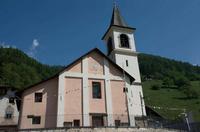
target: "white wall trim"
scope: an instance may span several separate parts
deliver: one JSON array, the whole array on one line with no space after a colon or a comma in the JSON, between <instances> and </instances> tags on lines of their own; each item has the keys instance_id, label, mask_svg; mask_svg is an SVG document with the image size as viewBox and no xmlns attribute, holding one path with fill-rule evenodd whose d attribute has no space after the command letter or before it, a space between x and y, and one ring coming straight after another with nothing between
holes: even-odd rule
<instances>
[{"instance_id":1,"label":"white wall trim","mask_svg":"<svg viewBox=\"0 0 200 132\"><path fill-rule=\"evenodd\" d=\"M83 96L83 126L90 126L89 111L89 92L88 77L88 58L86 57L82 59L83 78L82 82Z\"/></svg>"},{"instance_id":2,"label":"white wall trim","mask_svg":"<svg viewBox=\"0 0 200 132\"><path fill-rule=\"evenodd\" d=\"M112 126L116 125L114 123L113 116L112 101L111 87L110 82L110 77L109 64L108 60L104 58L104 69L105 79L106 77L105 82L105 89L106 93L105 91L106 97L106 109L108 117L107 116L108 122L108 126Z\"/></svg>"},{"instance_id":3,"label":"white wall trim","mask_svg":"<svg viewBox=\"0 0 200 132\"><path fill-rule=\"evenodd\" d=\"M107 76L105 75L89 74L87 74L87 77L90 79L103 79L101 80L106 79L107 79L108 76L110 79L111 80L119 81L123 81L123 78L119 76L115 76L108 74ZM84 77L84 73L80 73L70 72L67 72L63 73L65 77L70 77L79 78L83 78Z\"/></svg>"},{"instance_id":4,"label":"white wall trim","mask_svg":"<svg viewBox=\"0 0 200 132\"><path fill-rule=\"evenodd\" d=\"M59 76L58 83L58 105L57 109L58 107L57 112L57 127L63 127L64 123L63 125L64 121L64 109L65 99L64 95L65 91L64 87L65 89L64 75L62 72Z\"/></svg>"},{"instance_id":5,"label":"white wall trim","mask_svg":"<svg viewBox=\"0 0 200 132\"><path fill-rule=\"evenodd\" d=\"M135 108L136 110L136 106L134 109L133 105L133 100L134 98L131 94L132 91L130 82L130 78L126 76L125 77L125 81L126 79L125 84L128 89L128 93L126 93L127 95L128 109L129 114L128 112L130 122L130 126L135 127L135 117L134 110Z\"/></svg>"}]
</instances>

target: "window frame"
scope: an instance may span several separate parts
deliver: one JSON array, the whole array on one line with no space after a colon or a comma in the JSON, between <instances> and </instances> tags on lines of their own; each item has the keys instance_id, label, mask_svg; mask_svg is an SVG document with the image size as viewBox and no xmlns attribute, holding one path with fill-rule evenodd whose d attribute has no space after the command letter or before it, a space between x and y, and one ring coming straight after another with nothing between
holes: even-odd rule
<instances>
[{"instance_id":1,"label":"window frame","mask_svg":"<svg viewBox=\"0 0 200 132\"><path fill-rule=\"evenodd\" d=\"M35 92L34 97L34 102L37 103L41 103L43 99L43 93L41 92ZM41 95L41 97L36 97L39 95Z\"/></svg>"},{"instance_id":2,"label":"window frame","mask_svg":"<svg viewBox=\"0 0 200 132\"><path fill-rule=\"evenodd\" d=\"M72 127L72 122L63 122L64 127Z\"/></svg>"},{"instance_id":3,"label":"window frame","mask_svg":"<svg viewBox=\"0 0 200 132\"><path fill-rule=\"evenodd\" d=\"M117 127L121 126L121 120L117 119L115 121L115 126Z\"/></svg>"},{"instance_id":4,"label":"window frame","mask_svg":"<svg viewBox=\"0 0 200 132\"><path fill-rule=\"evenodd\" d=\"M6 113L5 115L5 119L12 119L13 116L12 115L14 114L10 113Z\"/></svg>"},{"instance_id":5,"label":"window frame","mask_svg":"<svg viewBox=\"0 0 200 132\"><path fill-rule=\"evenodd\" d=\"M41 116L35 116L33 117L32 118L32 123L33 125L37 125L41 124ZM38 122L37 123L37 121L38 121Z\"/></svg>"},{"instance_id":6,"label":"window frame","mask_svg":"<svg viewBox=\"0 0 200 132\"><path fill-rule=\"evenodd\" d=\"M102 94L101 91L102 93L101 86L101 82L93 81L92 84L92 98L95 99L101 99L102 98ZM99 90L98 88L99 93L96 95L95 91L96 93L95 87L96 89L95 85L97 85L98 83L99 88L98 86Z\"/></svg>"},{"instance_id":7,"label":"window frame","mask_svg":"<svg viewBox=\"0 0 200 132\"><path fill-rule=\"evenodd\" d=\"M73 122L73 126L76 127L80 127L80 120L78 119L74 119ZM78 125L77 126L77 124L78 124Z\"/></svg>"},{"instance_id":8,"label":"window frame","mask_svg":"<svg viewBox=\"0 0 200 132\"><path fill-rule=\"evenodd\" d=\"M92 126L95 127L103 127L104 125L104 116L102 115L92 115Z\"/></svg>"}]
</instances>

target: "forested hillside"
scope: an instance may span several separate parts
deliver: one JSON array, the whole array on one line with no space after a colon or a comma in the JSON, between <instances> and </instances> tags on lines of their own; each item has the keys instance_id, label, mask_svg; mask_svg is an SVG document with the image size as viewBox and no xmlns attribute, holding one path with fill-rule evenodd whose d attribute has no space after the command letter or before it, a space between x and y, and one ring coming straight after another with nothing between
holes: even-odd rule
<instances>
[{"instance_id":1,"label":"forested hillside","mask_svg":"<svg viewBox=\"0 0 200 132\"><path fill-rule=\"evenodd\" d=\"M173 60L157 56L150 55L144 54L139 54L139 61L140 69L142 76L142 80L144 95L145 104L149 106L156 111L166 118L175 120L181 118L183 115L184 109L188 112L192 113L193 117L195 121L200 121L200 66L194 66L188 63Z\"/></svg>"},{"instance_id":2,"label":"forested hillside","mask_svg":"<svg viewBox=\"0 0 200 132\"><path fill-rule=\"evenodd\" d=\"M158 56L151 55L145 54L139 54L139 62L141 74L142 74L142 78L143 80L148 79L163 79L167 77L174 79L172 80L176 80L179 78L184 77L191 81L198 80L200 80L200 67L198 66L194 66L188 63L165 58Z\"/></svg>"},{"instance_id":3,"label":"forested hillside","mask_svg":"<svg viewBox=\"0 0 200 132\"><path fill-rule=\"evenodd\" d=\"M6 85L14 87L20 89L24 88L30 85L40 81L55 74L61 67L59 66L53 66L45 65L40 63L34 59L30 57L23 52L18 49L10 48L0 48L0 85Z\"/></svg>"}]
</instances>

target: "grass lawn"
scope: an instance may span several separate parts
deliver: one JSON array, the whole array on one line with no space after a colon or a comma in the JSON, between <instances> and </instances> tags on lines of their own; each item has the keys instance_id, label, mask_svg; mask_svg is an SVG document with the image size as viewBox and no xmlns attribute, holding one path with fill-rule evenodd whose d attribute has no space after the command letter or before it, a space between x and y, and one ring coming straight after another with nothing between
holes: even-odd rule
<instances>
[{"instance_id":1,"label":"grass lawn","mask_svg":"<svg viewBox=\"0 0 200 132\"><path fill-rule=\"evenodd\" d=\"M199 98L197 99L188 99L184 98L187 97L179 90L175 88L167 88L163 87L158 90L153 90L151 89L152 85L157 84L162 84L162 81L158 80L149 80L151 81L147 81L143 82L143 89L144 95L145 105L151 106L155 106L164 107L164 109L160 109L156 108L154 110L161 114L163 116L168 119L175 119L184 111L182 110L181 109L185 108L187 112L192 110L193 118L196 121L200 121L200 81L195 81L191 82L191 88L195 89L199 94ZM180 109L180 110L172 110L169 108L176 108Z\"/></svg>"}]
</instances>

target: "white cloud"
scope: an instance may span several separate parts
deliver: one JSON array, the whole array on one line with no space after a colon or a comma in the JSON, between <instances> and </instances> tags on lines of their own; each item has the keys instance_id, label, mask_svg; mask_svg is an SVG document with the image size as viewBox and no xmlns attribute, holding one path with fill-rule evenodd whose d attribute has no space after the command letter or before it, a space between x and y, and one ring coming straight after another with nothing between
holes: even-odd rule
<instances>
[{"instance_id":1,"label":"white cloud","mask_svg":"<svg viewBox=\"0 0 200 132\"><path fill-rule=\"evenodd\" d=\"M28 52L28 55L32 57L35 57L35 55L37 52L37 47L40 45L38 40L37 39L33 39L32 45L31 46Z\"/></svg>"},{"instance_id":2,"label":"white cloud","mask_svg":"<svg viewBox=\"0 0 200 132\"><path fill-rule=\"evenodd\" d=\"M35 47L39 46L39 43L37 39L34 39L33 42L32 46L34 47L32 48L37 48Z\"/></svg>"}]
</instances>

